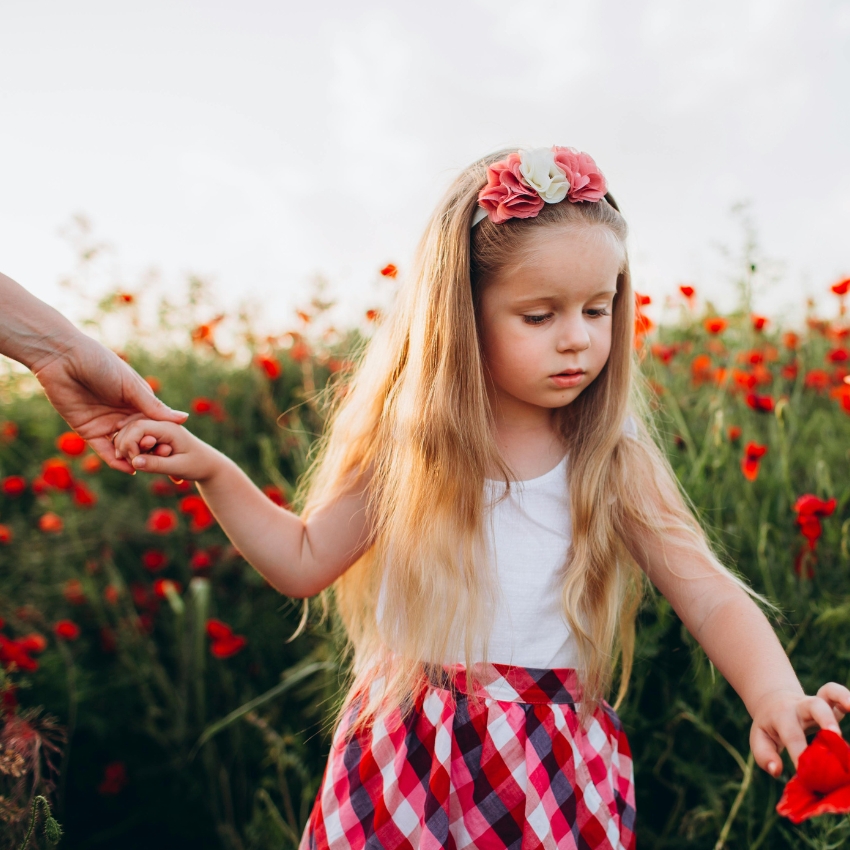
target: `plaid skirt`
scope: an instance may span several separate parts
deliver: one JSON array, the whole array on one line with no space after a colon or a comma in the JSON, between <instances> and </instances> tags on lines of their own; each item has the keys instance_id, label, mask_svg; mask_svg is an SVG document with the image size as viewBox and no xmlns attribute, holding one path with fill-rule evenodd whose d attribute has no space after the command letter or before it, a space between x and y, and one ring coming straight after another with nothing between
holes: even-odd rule
<instances>
[{"instance_id":1,"label":"plaid skirt","mask_svg":"<svg viewBox=\"0 0 850 850\"><path fill-rule=\"evenodd\" d=\"M400 714L357 735L346 734L362 702L362 694L353 695L334 733L328 764L298 850L408 850L412 848L546 850L632 850L636 847L634 774L630 748L620 718L606 701L597 710L583 731L576 715L581 692L574 668L540 669L488 663L482 669L481 701L471 701L463 666L429 668L427 688L402 723Z\"/></svg>"}]
</instances>

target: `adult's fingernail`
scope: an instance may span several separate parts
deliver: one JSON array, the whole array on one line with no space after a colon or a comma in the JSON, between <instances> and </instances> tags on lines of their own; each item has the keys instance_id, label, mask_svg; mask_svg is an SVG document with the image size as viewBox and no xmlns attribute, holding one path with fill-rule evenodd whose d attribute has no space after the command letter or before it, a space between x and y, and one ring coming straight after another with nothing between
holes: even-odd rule
<instances>
[{"instance_id":1,"label":"adult's fingernail","mask_svg":"<svg viewBox=\"0 0 850 850\"><path fill-rule=\"evenodd\" d=\"M140 469L145 467L145 458L140 455L133 459L133 465L136 469Z\"/></svg>"}]
</instances>

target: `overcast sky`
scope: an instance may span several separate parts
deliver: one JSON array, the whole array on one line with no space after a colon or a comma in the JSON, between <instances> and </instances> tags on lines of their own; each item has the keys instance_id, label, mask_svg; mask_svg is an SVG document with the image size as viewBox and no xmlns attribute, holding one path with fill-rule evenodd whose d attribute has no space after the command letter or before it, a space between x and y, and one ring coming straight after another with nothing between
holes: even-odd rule
<instances>
[{"instance_id":1,"label":"overcast sky","mask_svg":"<svg viewBox=\"0 0 850 850\"><path fill-rule=\"evenodd\" d=\"M117 273L130 289L138 288L147 269L160 269L162 286L179 287L189 272L208 276L227 305L245 298L264 305L267 321L286 325L293 307L307 302L312 275L322 273L350 311L362 310L380 297L376 271L390 260L404 270L426 219L450 179L473 159L502 146L572 145L593 155L631 226L630 249L637 288L659 299L690 281L725 308L734 304L734 290L717 245L740 246L741 226L729 208L747 200L765 254L782 264L782 280L759 283L757 307L770 314L802 306L807 291L818 296L850 269L850 4L844 0L719 0L697 3L674 0L463 0L324 2L149 0L145 3L0 1L0 268L52 304L76 309L57 282L73 268L75 257L59 231L79 212L91 219L96 236L114 246Z\"/></svg>"}]
</instances>

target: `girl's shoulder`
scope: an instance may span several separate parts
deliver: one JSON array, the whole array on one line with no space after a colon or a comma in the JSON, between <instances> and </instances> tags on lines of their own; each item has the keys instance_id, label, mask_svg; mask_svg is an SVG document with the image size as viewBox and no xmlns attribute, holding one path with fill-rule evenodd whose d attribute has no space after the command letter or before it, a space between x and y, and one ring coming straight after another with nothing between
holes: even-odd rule
<instances>
[{"instance_id":1,"label":"girl's shoulder","mask_svg":"<svg viewBox=\"0 0 850 850\"><path fill-rule=\"evenodd\" d=\"M625 419L623 427L623 433L627 436L634 438L638 438L638 431L637 422L635 418L632 414L628 414Z\"/></svg>"}]
</instances>

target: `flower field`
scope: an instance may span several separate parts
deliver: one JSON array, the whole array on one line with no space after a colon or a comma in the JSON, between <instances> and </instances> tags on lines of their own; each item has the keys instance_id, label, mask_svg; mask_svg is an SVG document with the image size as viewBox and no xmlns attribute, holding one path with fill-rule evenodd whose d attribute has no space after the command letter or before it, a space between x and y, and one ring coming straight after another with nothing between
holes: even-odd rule
<instances>
[{"instance_id":1,"label":"flower field","mask_svg":"<svg viewBox=\"0 0 850 850\"><path fill-rule=\"evenodd\" d=\"M9 368L0 384L0 847L20 847L28 827L31 796L45 794L64 832L62 848L226 848L232 850L295 847L316 793L329 743L328 723L338 699L341 661L332 623L313 604L306 629L290 640L301 622L302 605L271 590L230 545L190 483L110 471L61 421L27 375ZM676 292L676 319L655 328L639 296L638 345L659 431L676 471L725 559L785 612L774 625L808 693L830 680L850 682L850 384L850 325L843 306L850 280L834 285L835 307L830 319L808 314L797 328L782 328L746 308L721 317L688 285ZM796 824L774 811L793 769L786 753L782 781L768 778L749 757L749 719L743 706L661 596L647 599L640 615L635 669L628 698L620 710L635 755L639 846L646 848L825 848L850 839L850 822L842 815L822 815ZM271 499L287 505L323 425L324 399L341 383L379 311L371 310L359 327L341 334L321 324L323 305L317 300L279 337L259 337L233 320L235 347L251 357L230 356L217 339L230 318L191 319L162 331L168 345L128 331L124 354L168 404L191 412L188 428L236 460ZM95 322L108 322L136 308L134 294L117 293L102 302ZM28 846L49 846L39 827Z\"/></svg>"}]
</instances>

